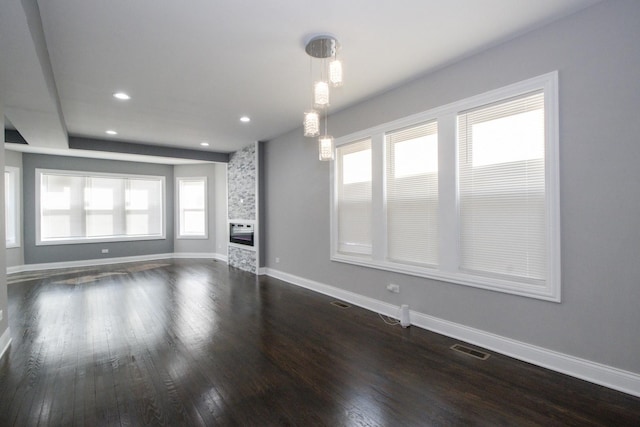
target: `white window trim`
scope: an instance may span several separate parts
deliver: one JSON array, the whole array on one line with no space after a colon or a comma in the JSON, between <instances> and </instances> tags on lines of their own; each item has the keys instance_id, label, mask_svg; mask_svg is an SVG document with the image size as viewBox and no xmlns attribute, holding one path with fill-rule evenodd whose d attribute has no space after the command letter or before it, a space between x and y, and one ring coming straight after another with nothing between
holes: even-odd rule
<instances>
[{"instance_id":1,"label":"white window trim","mask_svg":"<svg viewBox=\"0 0 640 427\"><path fill-rule=\"evenodd\" d=\"M22 232L21 223L21 184L21 177L20 168L11 166L5 166L5 171L10 173L13 178L13 188L15 201L14 208L14 216L15 220L14 225L16 232L16 237L15 241L6 245L6 249L21 247L21 236Z\"/></svg>"},{"instance_id":2,"label":"white window trim","mask_svg":"<svg viewBox=\"0 0 640 427\"><path fill-rule=\"evenodd\" d=\"M337 251L337 185L333 161L331 166L330 235L330 260L400 273L484 289L556 302L561 302L559 167L558 71L549 73L394 121L336 139L336 147L366 138L372 138L373 228L372 232L373 254L369 257L347 255ZM457 195L457 159L456 152L457 114L463 111L542 89L545 95L545 181L547 232L547 276L542 286L512 280L485 277L464 273L458 269L459 250L458 231L459 215ZM435 268L422 267L391 262L386 259L386 246L384 179L384 133L432 120L438 120L439 156L440 169L439 182L440 229L439 266Z\"/></svg>"},{"instance_id":3,"label":"white window trim","mask_svg":"<svg viewBox=\"0 0 640 427\"><path fill-rule=\"evenodd\" d=\"M180 177L176 177L175 193L176 207L175 214L176 218L175 222L176 230L176 239L185 240L205 240L209 238L208 215L208 184L206 176L193 177L189 176L182 176ZM205 201L204 206L205 228L204 235L200 235L180 234L181 227L180 226L181 217L180 194L180 181L204 181Z\"/></svg>"},{"instance_id":4,"label":"white window trim","mask_svg":"<svg viewBox=\"0 0 640 427\"><path fill-rule=\"evenodd\" d=\"M35 176L36 236L36 246L76 244L118 242L156 240L166 240L166 192L165 177L161 176L126 174L80 171L63 170L45 169L35 169ZM158 179L161 183L161 200L162 206L161 211L161 234L157 235L141 236L125 236L121 235L109 237L60 238L42 241L41 236L41 174L51 173L70 176L108 177L143 179Z\"/></svg>"}]
</instances>

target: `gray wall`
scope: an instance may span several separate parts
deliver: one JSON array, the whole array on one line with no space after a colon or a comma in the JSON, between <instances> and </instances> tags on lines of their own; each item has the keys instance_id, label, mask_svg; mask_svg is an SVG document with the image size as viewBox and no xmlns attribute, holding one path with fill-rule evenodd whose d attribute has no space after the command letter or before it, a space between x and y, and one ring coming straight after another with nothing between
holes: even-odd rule
<instances>
[{"instance_id":1,"label":"gray wall","mask_svg":"<svg viewBox=\"0 0 640 427\"><path fill-rule=\"evenodd\" d=\"M257 142L258 154L258 201L257 205L258 213L258 221L259 239L258 255L263 255L266 251L266 228L262 225L266 223L266 213L265 204L266 200L265 183L265 164L264 160L265 156L265 148L266 142L262 141ZM266 261L264 256L258 256L258 268L262 268L266 266Z\"/></svg>"},{"instance_id":2,"label":"gray wall","mask_svg":"<svg viewBox=\"0 0 640 427\"><path fill-rule=\"evenodd\" d=\"M10 248L6 249L6 263L8 267L20 266L24 264L24 236L22 224L23 220L23 205L22 176L20 173L20 187L18 204L20 204L20 220L21 226L19 231L20 235L20 247L16 248ZM16 167L22 170L22 153L17 151L5 150L5 165Z\"/></svg>"},{"instance_id":3,"label":"gray wall","mask_svg":"<svg viewBox=\"0 0 640 427\"><path fill-rule=\"evenodd\" d=\"M4 334L8 327L7 281L6 272L6 249L4 244L0 246L0 309L3 313L2 320L0 320L0 337ZM4 224L5 218L4 197L0 197L0 224ZM0 92L0 117L4 119L4 109L2 95ZM5 232L5 227L0 227L0 242L6 241ZM3 147L0 151L0 164L4 164L5 158L4 142ZM0 181L4 189L4 172Z\"/></svg>"},{"instance_id":4,"label":"gray wall","mask_svg":"<svg viewBox=\"0 0 640 427\"><path fill-rule=\"evenodd\" d=\"M174 190L177 196L177 187L175 187L175 180L179 177L207 177L208 239L195 239L175 238L174 251L178 253L202 253L206 254L215 253L222 256L226 256L228 239L226 229L227 223L226 164L220 163L205 163L192 165L174 165ZM177 222L177 212L175 212L176 218ZM176 222L176 231L178 226Z\"/></svg>"},{"instance_id":5,"label":"gray wall","mask_svg":"<svg viewBox=\"0 0 640 427\"><path fill-rule=\"evenodd\" d=\"M266 147L266 259L267 267L397 305L406 303L419 312L581 358L640 374L638 326L640 322L640 200L637 190L640 186L640 122L638 116L640 109L640 1L622 0L604 2L466 59L332 116L329 125L334 136L344 135L558 69L560 82L560 147L562 254L562 303L554 303L329 261L329 164L317 161L317 143L302 137L301 129L269 142ZM389 282L401 284L401 294L391 294L384 289Z\"/></svg>"},{"instance_id":6,"label":"gray wall","mask_svg":"<svg viewBox=\"0 0 640 427\"><path fill-rule=\"evenodd\" d=\"M228 252L228 243L229 239L228 234L228 222L227 205L228 201L227 188L227 165L218 164L214 172L215 194L215 213L216 217L215 226L215 235L216 253L221 255L226 256Z\"/></svg>"},{"instance_id":7,"label":"gray wall","mask_svg":"<svg viewBox=\"0 0 640 427\"><path fill-rule=\"evenodd\" d=\"M174 215L173 166L167 165L118 161L44 155L25 153L23 157L23 205L24 209L23 220L24 238L23 243L25 264L32 264L83 260L170 253L174 252ZM35 172L36 168L147 175L164 176L166 180L166 239L157 240L57 245L35 246ZM101 254L102 247L110 250L108 254Z\"/></svg>"}]
</instances>

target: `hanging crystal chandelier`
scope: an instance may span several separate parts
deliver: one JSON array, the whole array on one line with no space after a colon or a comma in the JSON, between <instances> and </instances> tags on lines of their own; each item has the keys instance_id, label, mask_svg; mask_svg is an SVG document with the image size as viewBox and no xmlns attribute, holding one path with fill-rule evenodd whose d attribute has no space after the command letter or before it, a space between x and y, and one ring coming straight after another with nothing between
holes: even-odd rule
<instances>
[{"instance_id":1,"label":"hanging crystal chandelier","mask_svg":"<svg viewBox=\"0 0 640 427\"><path fill-rule=\"evenodd\" d=\"M304 137L314 137L319 136L320 132L319 123L319 114L316 110L311 110L304 113Z\"/></svg>"},{"instance_id":2,"label":"hanging crystal chandelier","mask_svg":"<svg viewBox=\"0 0 640 427\"><path fill-rule=\"evenodd\" d=\"M323 161L334 160L334 140L327 132L327 120L330 97L330 86L335 87L343 86L343 76L342 63L337 57L337 52L339 48L339 43L335 37L328 35L319 35L309 40L305 47L305 51L311 58L312 64L314 59L321 59L320 75L318 79L313 80L313 63L311 69L313 85L312 98L313 109L304 112L304 137L316 137L320 135L320 112L324 113L324 133L319 139L319 159ZM327 58L331 59L327 65Z\"/></svg>"}]
</instances>

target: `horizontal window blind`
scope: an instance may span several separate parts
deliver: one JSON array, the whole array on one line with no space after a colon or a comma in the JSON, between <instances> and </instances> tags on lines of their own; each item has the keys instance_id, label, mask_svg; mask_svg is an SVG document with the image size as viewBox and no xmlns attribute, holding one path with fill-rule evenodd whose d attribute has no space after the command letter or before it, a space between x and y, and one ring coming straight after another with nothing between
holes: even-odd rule
<instances>
[{"instance_id":1,"label":"horizontal window blind","mask_svg":"<svg viewBox=\"0 0 640 427\"><path fill-rule=\"evenodd\" d=\"M367 139L341 146L337 148L337 229L338 251L348 254L370 255L372 251L372 176L371 153L371 140Z\"/></svg>"},{"instance_id":2,"label":"horizontal window blind","mask_svg":"<svg viewBox=\"0 0 640 427\"><path fill-rule=\"evenodd\" d=\"M39 171L40 195L39 242L58 242L62 243L104 238L133 237L160 237L164 235L163 226L163 197L164 186L162 177L124 177L112 175L86 175L76 172Z\"/></svg>"},{"instance_id":3,"label":"horizontal window blind","mask_svg":"<svg viewBox=\"0 0 640 427\"><path fill-rule=\"evenodd\" d=\"M205 211L206 197L206 177L200 178L178 178L179 186L178 185L179 197L179 235L182 236L202 237L206 236L206 215Z\"/></svg>"},{"instance_id":4,"label":"horizontal window blind","mask_svg":"<svg viewBox=\"0 0 640 427\"><path fill-rule=\"evenodd\" d=\"M387 259L397 262L433 266L438 264L438 153L437 122L434 121L387 133L385 137L386 151L386 213L387 235Z\"/></svg>"},{"instance_id":5,"label":"horizontal window blind","mask_svg":"<svg viewBox=\"0 0 640 427\"><path fill-rule=\"evenodd\" d=\"M458 126L460 245L460 268L465 271L484 275L502 277L516 277L520 280L535 283L545 281L546 267L545 148L544 93L536 92L460 113L458 117Z\"/></svg>"},{"instance_id":6,"label":"horizontal window blind","mask_svg":"<svg viewBox=\"0 0 640 427\"><path fill-rule=\"evenodd\" d=\"M84 216L85 205L84 200L85 191L84 186L85 178L81 176L66 175L49 173L42 173L41 178L40 205L41 209L40 222L40 237L42 241L59 239L80 238L85 237Z\"/></svg>"}]
</instances>

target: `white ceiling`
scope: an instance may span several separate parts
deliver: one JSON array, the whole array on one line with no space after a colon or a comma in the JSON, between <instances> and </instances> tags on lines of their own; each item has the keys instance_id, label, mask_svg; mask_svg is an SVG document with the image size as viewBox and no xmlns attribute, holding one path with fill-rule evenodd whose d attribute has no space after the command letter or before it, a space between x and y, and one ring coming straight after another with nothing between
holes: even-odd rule
<instances>
[{"instance_id":1,"label":"white ceiling","mask_svg":"<svg viewBox=\"0 0 640 427\"><path fill-rule=\"evenodd\" d=\"M341 55L345 69L345 86L333 91L331 111L339 110L486 48L502 42L597 2L599 0L349 0L189 0L120 0L98 1L76 0L3 0L0 6L0 91L7 118L32 146L65 148L67 135L225 152L231 152L258 140L268 140L299 127L310 98L310 60L303 48L308 37L320 33L333 33L342 43ZM133 98L125 103L111 97L115 91L126 91ZM239 123L239 116L250 115L251 124ZM107 128L119 131L116 137L105 135ZM209 141L210 147L199 147L201 141Z\"/></svg>"}]
</instances>

